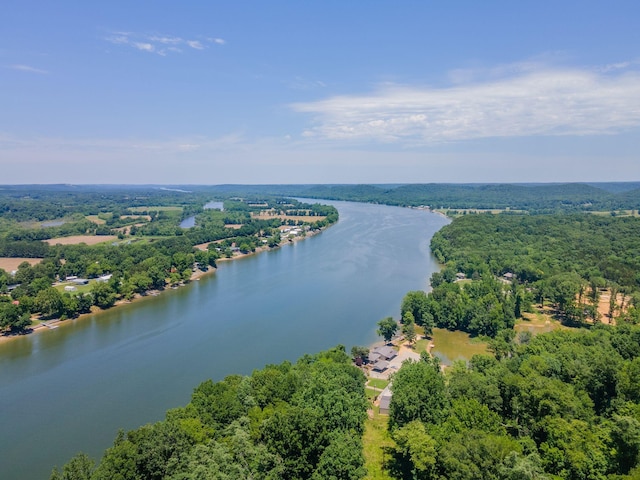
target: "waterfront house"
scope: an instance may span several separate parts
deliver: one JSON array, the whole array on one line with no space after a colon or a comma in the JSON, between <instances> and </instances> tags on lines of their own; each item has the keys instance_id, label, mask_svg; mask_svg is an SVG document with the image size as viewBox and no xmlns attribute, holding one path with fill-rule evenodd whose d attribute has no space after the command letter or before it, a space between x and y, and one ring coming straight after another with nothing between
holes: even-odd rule
<instances>
[{"instance_id":1,"label":"waterfront house","mask_svg":"<svg viewBox=\"0 0 640 480\"><path fill-rule=\"evenodd\" d=\"M389 364L389 362L382 360L377 360L373 365L372 370L378 372L383 372L388 368Z\"/></svg>"},{"instance_id":2,"label":"waterfront house","mask_svg":"<svg viewBox=\"0 0 640 480\"><path fill-rule=\"evenodd\" d=\"M373 351L372 354L374 354L376 360L381 359L387 361L391 360L397 356L396 350L389 346L385 345L385 346L376 347ZM371 353L369 357L371 361L371 355Z\"/></svg>"}]
</instances>

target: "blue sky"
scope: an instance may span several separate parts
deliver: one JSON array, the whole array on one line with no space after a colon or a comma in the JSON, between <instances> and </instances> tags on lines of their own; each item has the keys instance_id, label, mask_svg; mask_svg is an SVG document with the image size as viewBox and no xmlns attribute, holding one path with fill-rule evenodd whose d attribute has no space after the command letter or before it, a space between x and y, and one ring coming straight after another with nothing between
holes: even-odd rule
<instances>
[{"instance_id":1,"label":"blue sky","mask_svg":"<svg viewBox=\"0 0 640 480\"><path fill-rule=\"evenodd\" d=\"M636 1L365 1L123 2L22 1L3 6L0 22L0 183L165 183L170 184L605 181L640 180L640 3Z\"/></svg>"}]
</instances>

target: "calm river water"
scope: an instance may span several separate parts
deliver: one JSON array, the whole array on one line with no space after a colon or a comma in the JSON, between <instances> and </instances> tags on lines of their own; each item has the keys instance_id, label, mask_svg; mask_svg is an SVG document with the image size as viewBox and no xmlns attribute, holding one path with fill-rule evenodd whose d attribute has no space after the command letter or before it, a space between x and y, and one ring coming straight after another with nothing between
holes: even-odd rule
<instances>
[{"instance_id":1,"label":"calm river water","mask_svg":"<svg viewBox=\"0 0 640 480\"><path fill-rule=\"evenodd\" d=\"M408 290L424 289L437 264L429 252L430 236L448 222L444 217L424 211L384 206L339 202L323 202L335 204L340 213L340 222L323 233L292 245L236 261L221 263L217 272L187 286L48 331L0 344L0 477L4 479L47 479L54 465L61 465L80 450L97 459L112 442L119 428L130 429L162 419L166 409L186 404L194 387L208 378L218 380L231 373L246 374L269 363L277 363L341 344L347 346L369 344L375 340L376 321L386 316L398 316L401 299Z\"/></svg>"}]
</instances>

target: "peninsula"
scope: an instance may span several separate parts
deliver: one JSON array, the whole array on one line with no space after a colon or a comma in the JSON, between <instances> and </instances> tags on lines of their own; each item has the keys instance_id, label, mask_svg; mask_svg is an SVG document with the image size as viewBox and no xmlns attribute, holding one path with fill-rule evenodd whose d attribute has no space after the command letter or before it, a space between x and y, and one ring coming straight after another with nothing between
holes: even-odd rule
<instances>
[{"instance_id":1,"label":"peninsula","mask_svg":"<svg viewBox=\"0 0 640 480\"><path fill-rule=\"evenodd\" d=\"M12 338L44 328L56 328L58 322L101 311L149 295L156 295L166 288L177 288L215 269L217 262L230 260L291 243L317 233L338 220L337 210L330 206L304 203L289 198L264 195L222 195L213 202L208 194L143 187L98 187L41 186L26 190L20 187L6 187L0 195L3 211L0 224L0 340Z\"/></svg>"}]
</instances>

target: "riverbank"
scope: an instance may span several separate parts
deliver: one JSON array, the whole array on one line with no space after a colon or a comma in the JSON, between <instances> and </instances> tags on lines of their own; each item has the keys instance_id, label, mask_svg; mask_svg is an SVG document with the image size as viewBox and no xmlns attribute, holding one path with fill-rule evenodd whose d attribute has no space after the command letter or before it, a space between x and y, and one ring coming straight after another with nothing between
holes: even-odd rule
<instances>
[{"instance_id":1,"label":"riverbank","mask_svg":"<svg viewBox=\"0 0 640 480\"><path fill-rule=\"evenodd\" d=\"M6 332L0 335L0 345L10 341L22 338L26 338L32 335L46 331L57 329L58 327L72 322L81 321L87 318L106 313L117 307L130 304L158 296L168 289L180 288L185 286L194 281L199 281L202 277L216 272L217 268L208 266L206 270L197 269L190 277L189 282L180 284L175 286L168 286L161 290L151 290L144 293L146 294L136 294L133 299L127 300L123 299L116 301L114 305L108 309L103 309L93 306L91 312L87 313L81 314L76 317L65 319L55 319L42 321L34 320L39 323L33 325L28 331L19 333L12 333ZM317 230L305 232L305 236L299 236L289 239L281 241L278 246L273 248L266 246L256 248L256 251L245 253L235 252L232 257L216 259L217 263L236 260L256 255L262 252L271 250L296 243L301 240L314 236L320 233L330 226L330 225Z\"/></svg>"}]
</instances>

